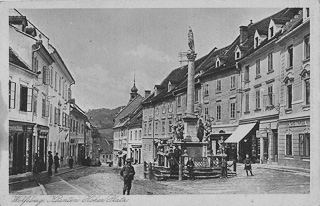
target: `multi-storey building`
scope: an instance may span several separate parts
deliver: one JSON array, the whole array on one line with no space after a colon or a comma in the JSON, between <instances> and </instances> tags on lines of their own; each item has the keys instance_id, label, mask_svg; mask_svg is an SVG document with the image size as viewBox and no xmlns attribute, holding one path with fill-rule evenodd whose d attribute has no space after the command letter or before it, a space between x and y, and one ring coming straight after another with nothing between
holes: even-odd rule
<instances>
[{"instance_id":1,"label":"multi-storey building","mask_svg":"<svg viewBox=\"0 0 320 206\"><path fill-rule=\"evenodd\" d=\"M75 164L83 164L83 160L85 159L85 144L86 134L85 129L86 123L88 119L85 113L78 105L73 102L70 106L70 134L69 151L69 155L73 157Z\"/></svg>"},{"instance_id":2,"label":"multi-storey building","mask_svg":"<svg viewBox=\"0 0 320 206\"><path fill-rule=\"evenodd\" d=\"M113 128L114 132L113 159L113 164L116 165L120 166L124 164L127 157L128 149L129 124L131 119L134 117L135 112L139 106L143 98L139 93L138 95L138 90L135 85L135 82L134 85L131 90L130 97L130 99L128 103L119 113L115 115L114 120L114 126Z\"/></svg>"},{"instance_id":3,"label":"multi-storey building","mask_svg":"<svg viewBox=\"0 0 320 206\"><path fill-rule=\"evenodd\" d=\"M130 120L127 125L128 127L128 133L127 158L131 158L134 164L140 164L142 159L141 155L142 153L141 148L142 150L142 107L140 106L132 113L132 117Z\"/></svg>"},{"instance_id":4,"label":"multi-storey building","mask_svg":"<svg viewBox=\"0 0 320 206\"><path fill-rule=\"evenodd\" d=\"M47 69L46 74L48 77L48 98L50 99L49 116L49 127L50 131L49 136L48 149L54 153L58 153L62 160L60 164L64 165L68 163L67 157L70 155L69 147L70 113L70 103L74 101L71 98L71 85L75 83L75 81L72 76L62 58L58 52L56 48L49 44L49 49L51 56L54 60L54 63Z\"/></svg>"},{"instance_id":5,"label":"multi-storey building","mask_svg":"<svg viewBox=\"0 0 320 206\"><path fill-rule=\"evenodd\" d=\"M36 28L23 16L15 12L9 19L9 79L9 168L10 174L22 173L32 171L32 167L34 162L35 154L37 152L40 158L39 170L46 170L46 155L49 129L48 124L48 107L49 103L48 92L48 79L46 75L46 69L54 62L48 51L48 38Z\"/></svg>"},{"instance_id":6,"label":"multi-storey building","mask_svg":"<svg viewBox=\"0 0 320 206\"><path fill-rule=\"evenodd\" d=\"M237 61L241 71L240 81L241 91L241 115L239 123L239 130L245 131L242 136L238 136L238 140L240 144L239 152L240 158L245 158L245 154L249 154L253 159L262 163L277 161L278 153L278 126L279 112L280 86L281 82L280 78L280 54L281 48L276 42L283 33L283 26L298 14L299 9L285 9L256 23L240 27L240 36L244 36L247 38L238 46L236 53L240 54Z\"/></svg>"},{"instance_id":7,"label":"multi-storey building","mask_svg":"<svg viewBox=\"0 0 320 206\"><path fill-rule=\"evenodd\" d=\"M278 158L279 164L293 166L297 166L306 168L310 168L310 138L316 138L314 137L310 137L310 23L309 10L305 8L283 27L284 33L276 42L280 48L279 56L280 64L280 103L280 111L278 123L279 126L278 131L279 135L278 142Z\"/></svg>"}]
</instances>

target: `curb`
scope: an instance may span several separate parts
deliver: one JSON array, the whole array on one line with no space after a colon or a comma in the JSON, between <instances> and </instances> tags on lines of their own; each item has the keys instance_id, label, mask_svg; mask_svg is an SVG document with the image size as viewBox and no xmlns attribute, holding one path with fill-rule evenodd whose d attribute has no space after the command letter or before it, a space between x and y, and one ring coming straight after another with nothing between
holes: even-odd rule
<instances>
[{"instance_id":1,"label":"curb","mask_svg":"<svg viewBox=\"0 0 320 206\"><path fill-rule=\"evenodd\" d=\"M47 195L46 189L45 189L44 185L40 184L37 180L37 183L41 190L43 195Z\"/></svg>"},{"instance_id":2,"label":"curb","mask_svg":"<svg viewBox=\"0 0 320 206\"><path fill-rule=\"evenodd\" d=\"M297 173L303 173L310 174L310 172L306 171L299 171L287 169L279 168L274 168L262 167L258 167L256 168L262 169L275 170L284 172Z\"/></svg>"}]
</instances>

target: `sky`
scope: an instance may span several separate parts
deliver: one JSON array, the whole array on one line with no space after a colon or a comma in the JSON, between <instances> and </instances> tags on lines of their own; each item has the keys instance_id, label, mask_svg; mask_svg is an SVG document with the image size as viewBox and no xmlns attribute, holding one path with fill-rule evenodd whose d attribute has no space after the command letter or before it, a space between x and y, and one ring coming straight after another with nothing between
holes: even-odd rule
<instances>
[{"instance_id":1,"label":"sky","mask_svg":"<svg viewBox=\"0 0 320 206\"><path fill-rule=\"evenodd\" d=\"M250 21L257 22L281 10L283 8L257 9L252 8L248 9L241 8L233 9L214 8L184 9L166 8L150 9L112 9L18 9L22 14L50 39L49 42L57 49L75 80L75 85L72 85L72 94L80 108L86 111L90 109L105 108L111 109L128 104L130 91L133 85L134 77L138 91L144 97L144 90L153 90L155 84L159 84L172 70L180 66L179 52L188 51L188 27L193 28L195 47L198 59L207 54L215 47L220 48L228 45L234 41L239 34L239 26L248 25Z\"/></svg>"}]
</instances>

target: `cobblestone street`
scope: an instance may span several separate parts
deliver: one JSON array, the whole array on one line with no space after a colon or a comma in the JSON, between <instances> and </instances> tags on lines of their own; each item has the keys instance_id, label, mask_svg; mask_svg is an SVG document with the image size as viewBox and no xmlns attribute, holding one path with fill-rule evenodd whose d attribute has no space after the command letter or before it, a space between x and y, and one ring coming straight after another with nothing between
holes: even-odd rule
<instances>
[{"instance_id":1,"label":"cobblestone street","mask_svg":"<svg viewBox=\"0 0 320 206\"><path fill-rule=\"evenodd\" d=\"M137 175L133 183L131 195L159 195L182 194L291 194L302 194L309 193L310 178L308 173L300 172L288 172L261 168L259 165L253 165L253 170L254 176L246 176L243 165L239 165L236 177L224 179L212 179L189 181L191 180L179 181L175 180L161 181L153 181L142 179L142 175ZM119 169L107 167L90 167L53 177L42 181L48 195L122 195L123 182L119 175Z\"/></svg>"}]
</instances>

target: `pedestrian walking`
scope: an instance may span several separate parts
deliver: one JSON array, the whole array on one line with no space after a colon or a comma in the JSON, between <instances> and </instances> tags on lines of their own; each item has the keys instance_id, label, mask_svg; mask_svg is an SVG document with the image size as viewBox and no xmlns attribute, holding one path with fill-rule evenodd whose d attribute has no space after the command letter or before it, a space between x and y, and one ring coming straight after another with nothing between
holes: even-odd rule
<instances>
[{"instance_id":1,"label":"pedestrian walking","mask_svg":"<svg viewBox=\"0 0 320 206\"><path fill-rule=\"evenodd\" d=\"M70 156L69 160L68 164L69 162L69 166L71 170L73 167L74 161L72 156Z\"/></svg>"},{"instance_id":2,"label":"pedestrian walking","mask_svg":"<svg viewBox=\"0 0 320 206\"><path fill-rule=\"evenodd\" d=\"M193 158L189 158L186 164L190 179L193 180L195 180L194 173L194 165Z\"/></svg>"},{"instance_id":3,"label":"pedestrian walking","mask_svg":"<svg viewBox=\"0 0 320 206\"><path fill-rule=\"evenodd\" d=\"M247 176L249 176L248 173L249 170L251 174L251 176L253 176L251 164L251 159L249 158L249 154L246 154L246 159L244 160L245 166L245 168L244 168L246 171Z\"/></svg>"},{"instance_id":4,"label":"pedestrian walking","mask_svg":"<svg viewBox=\"0 0 320 206\"><path fill-rule=\"evenodd\" d=\"M48 151L48 175L51 176L52 176L52 169L53 161L52 152L50 151Z\"/></svg>"},{"instance_id":5,"label":"pedestrian walking","mask_svg":"<svg viewBox=\"0 0 320 206\"><path fill-rule=\"evenodd\" d=\"M172 156L170 156L169 162L170 170L170 174L173 175L176 167L176 161L174 157Z\"/></svg>"},{"instance_id":6,"label":"pedestrian walking","mask_svg":"<svg viewBox=\"0 0 320 206\"><path fill-rule=\"evenodd\" d=\"M221 178L227 178L227 162L225 158L222 158L221 163Z\"/></svg>"},{"instance_id":7,"label":"pedestrian walking","mask_svg":"<svg viewBox=\"0 0 320 206\"><path fill-rule=\"evenodd\" d=\"M134 168L131 164L132 159L128 159L126 160L127 164L125 165L124 165L120 172L121 177L123 177L124 182L123 195L125 195L127 191L127 196L128 195L130 195L130 191L132 186L132 182L134 178L135 172Z\"/></svg>"},{"instance_id":8,"label":"pedestrian walking","mask_svg":"<svg viewBox=\"0 0 320 206\"><path fill-rule=\"evenodd\" d=\"M35 160L33 170L33 174L38 174L39 173L39 169L40 159L37 152L36 154L35 152Z\"/></svg>"},{"instance_id":9,"label":"pedestrian walking","mask_svg":"<svg viewBox=\"0 0 320 206\"><path fill-rule=\"evenodd\" d=\"M57 170L60 165L60 159L58 155L58 153L56 153L54 157L55 171L55 173L58 173L58 170Z\"/></svg>"}]
</instances>

